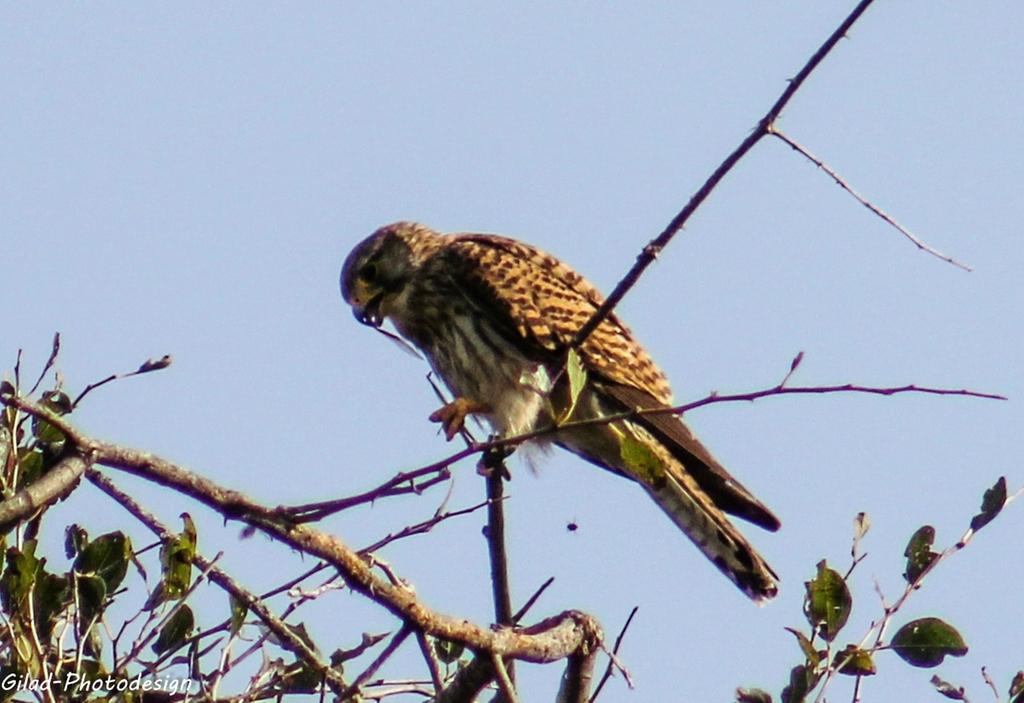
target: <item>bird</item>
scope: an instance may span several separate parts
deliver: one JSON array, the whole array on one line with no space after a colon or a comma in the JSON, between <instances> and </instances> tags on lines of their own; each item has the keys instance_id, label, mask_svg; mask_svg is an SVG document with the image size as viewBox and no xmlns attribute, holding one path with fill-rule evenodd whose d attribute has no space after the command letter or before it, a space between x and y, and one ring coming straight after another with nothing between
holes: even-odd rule
<instances>
[{"instance_id":1,"label":"bird","mask_svg":"<svg viewBox=\"0 0 1024 703\"><path fill-rule=\"evenodd\" d=\"M358 322L380 330L385 321L421 352L455 398L430 416L452 440L470 415L489 424L499 438L547 430L542 437L596 465L638 483L699 550L748 597L759 605L778 594L778 576L729 518L733 515L773 532L781 527L778 518L743 486L710 453L672 408L674 399L666 376L613 311L575 348L575 336L605 300L599 291L566 263L536 247L501 235L477 233L440 233L422 224L404 221L385 225L357 244L345 259L340 276L341 293ZM578 372L574 383L566 369L574 355Z\"/></svg>"}]
</instances>

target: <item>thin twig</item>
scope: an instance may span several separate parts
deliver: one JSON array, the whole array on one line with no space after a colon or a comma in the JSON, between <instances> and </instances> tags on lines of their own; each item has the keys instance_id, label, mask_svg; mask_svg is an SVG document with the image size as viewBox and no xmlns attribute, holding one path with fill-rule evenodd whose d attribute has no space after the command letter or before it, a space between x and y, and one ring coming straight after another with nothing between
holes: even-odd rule
<instances>
[{"instance_id":1,"label":"thin twig","mask_svg":"<svg viewBox=\"0 0 1024 703\"><path fill-rule=\"evenodd\" d=\"M821 159L813 154L803 146L779 130L772 124L769 128L769 133L784 142L824 172L838 185L861 204L899 232L919 249L944 261L968 272L972 271L971 267L941 252L924 242L884 211L859 193L841 176Z\"/></svg>"},{"instance_id":2,"label":"thin twig","mask_svg":"<svg viewBox=\"0 0 1024 703\"><path fill-rule=\"evenodd\" d=\"M649 242L638 256L635 263L604 302L576 334L571 346L577 349L613 310L625 295L635 284L646 269L657 257L724 177L769 131L770 126L776 121L783 110L808 77L849 30L874 0L861 0L850 14L810 58L751 132L740 144L715 170L659 235Z\"/></svg>"},{"instance_id":3,"label":"thin twig","mask_svg":"<svg viewBox=\"0 0 1024 703\"><path fill-rule=\"evenodd\" d=\"M169 367L173 361L171 355L165 355L158 359L149 359L134 370L130 372L112 374L101 380L87 385L71 404L72 410L75 409L88 393L110 382L156 371Z\"/></svg>"},{"instance_id":4,"label":"thin twig","mask_svg":"<svg viewBox=\"0 0 1024 703\"><path fill-rule=\"evenodd\" d=\"M615 640L614 645L609 657L609 661L604 673L590 699L590 703L594 703L606 683L612 677L616 663L616 658L627 630L638 611L638 606L634 606ZM629 686L632 687L628 672L620 666Z\"/></svg>"},{"instance_id":5,"label":"thin twig","mask_svg":"<svg viewBox=\"0 0 1024 703\"><path fill-rule=\"evenodd\" d=\"M498 655L492 652L491 657L493 665L497 674L496 678L501 694L500 700L502 700L506 703L518 703L518 698L512 677L511 669L507 667L505 661Z\"/></svg>"},{"instance_id":6,"label":"thin twig","mask_svg":"<svg viewBox=\"0 0 1024 703\"><path fill-rule=\"evenodd\" d=\"M408 624L404 624L388 644L367 668L357 676L353 683L342 692L339 697L340 700L348 700L358 693L360 689L393 654L409 635L413 633L413 628Z\"/></svg>"},{"instance_id":7,"label":"thin twig","mask_svg":"<svg viewBox=\"0 0 1024 703\"><path fill-rule=\"evenodd\" d=\"M518 624L545 591L554 581L555 577L550 577L541 584L541 585L519 610L514 613L512 617L513 624Z\"/></svg>"},{"instance_id":8,"label":"thin twig","mask_svg":"<svg viewBox=\"0 0 1024 703\"><path fill-rule=\"evenodd\" d=\"M417 494L438 483L448 480L450 476L448 465L435 464L411 471L399 473L392 478L376 487L356 495L339 499L289 507L280 509L293 521L303 523L318 521L332 514L385 497L409 493ZM415 480L427 476L431 476L417 484ZM475 452L469 451L462 456L468 456Z\"/></svg>"},{"instance_id":9,"label":"thin twig","mask_svg":"<svg viewBox=\"0 0 1024 703\"><path fill-rule=\"evenodd\" d=\"M877 580L874 586L882 604L883 615L880 620L872 622L856 648L861 651L866 648L870 653L883 649L883 640L893 618L903 607L912 594L921 588L925 579L938 565L966 547L978 532L972 527L968 527L959 540L939 553L906 585L902 594L892 605L888 605ZM852 654L839 660L833 660L826 671L815 699L815 703L820 703L825 700L825 693L831 680L853 655ZM1000 508L1001 513L1012 501L1024 494L1024 487L1017 492L1007 497ZM859 699L862 675L858 674L855 681L854 692L855 699ZM868 642L873 635L875 640L868 647Z\"/></svg>"},{"instance_id":10,"label":"thin twig","mask_svg":"<svg viewBox=\"0 0 1024 703\"><path fill-rule=\"evenodd\" d=\"M61 343L60 333L56 332L53 338L51 352L35 383L29 391L27 395L32 396L39 387L48 372L54 365L59 354ZM20 375L17 372L20 368L20 361L21 351L19 348L18 361L16 368L16 378Z\"/></svg>"},{"instance_id":11,"label":"thin twig","mask_svg":"<svg viewBox=\"0 0 1024 703\"><path fill-rule=\"evenodd\" d=\"M486 500L480 503L461 509L443 512L417 524L407 526L395 533L387 535L370 545L359 550L360 554L368 554L374 552L391 543L415 535L426 534L439 524L453 518L474 513L490 504L490 500Z\"/></svg>"},{"instance_id":12,"label":"thin twig","mask_svg":"<svg viewBox=\"0 0 1024 703\"><path fill-rule=\"evenodd\" d=\"M409 473L429 472L441 467L448 467L472 455L498 449L510 449L529 441L546 437L561 431L589 426L610 424L647 415L664 414L682 414L711 404L737 402L752 402L763 398L780 395L855 393L888 396L910 393L968 397L995 400L1007 400L1007 397L999 394L962 389L950 389L920 386L913 384L896 387L874 387L849 384L826 386L787 386L779 385L769 388L745 393L721 394L714 392L696 401L671 407L631 410L601 417L576 420L549 426L507 437L498 438L474 444Z\"/></svg>"},{"instance_id":13,"label":"thin twig","mask_svg":"<svg viewBox=\"0 0 1024 703\"><path fill-rule=\"evenodd\" d=\"M505 536L504 501L504 484L506 469L503 462L503 453L496 451L485 453L481 462L485 475L488 519L487 528L487 541L491 573L492 591L496 625L512 627L515 623L511 602L511 592ZM506 666L498 656L496 669L504 698L504 703L513 703L516 699L514 693L515 670L514 661L510 660Z\"/></svg>"},{"instance_id":14,"label":"thin twig","mask_svg":"<svg viewBox=\"0 0 1024 703\"><path fill-rule=\"evenodd\" d=\"M193 558L194 564L208 573L209 579L244 603L266 626L288 650L293 652L314 669L325 674L333 687L340 688L346 684L339 673L319 660L315 652L280 619L267 608L259 597L245 589L226 573L197 553ZM102 491L112 498L161 539L167 541L174 534L158 519L115 485L111 480L95 469L88 469L87 478ZM69 435L79 446L83 438Z\"/></svg>"},{"instance_id":15,"label":"thin twig","mask_svg":"<svg viewBox=\"0 0 1024 703\"><path fill-rule=\"evenodd\" d=\"M487 534L490 555L495 621L498 625L510 626L514 624L514 617L512 612L507 555L505 543L505 530L503 506L504 498L504 480L502 474L502 466L492 468L486 478L487 488L488 525Z\"/></svg>"},{"instance_id":16,"label":"thin twig","mask_svg":"<svg viewBox=\"0 0 1024 703\"><path fill-rule=\"evenodd\" d=\"M444 686L443 678L439 662L435 652L423 631L416 630L416 635L417 641L424 659L427 665L435 691L435 696L441 693Z\"/></svg>"}]
</instances>

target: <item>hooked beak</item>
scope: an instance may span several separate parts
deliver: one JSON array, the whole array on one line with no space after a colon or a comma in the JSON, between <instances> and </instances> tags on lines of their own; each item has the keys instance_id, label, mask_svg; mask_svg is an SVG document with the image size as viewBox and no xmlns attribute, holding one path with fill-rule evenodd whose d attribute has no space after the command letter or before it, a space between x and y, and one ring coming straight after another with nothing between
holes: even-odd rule
<instances>
[{"instance_id":1,"label":"hooked beak","mask_svg":"<svg viewBox=\"0 0 1024 703\"><path fill-rule=\"evenodd\" d=\"M380 328L383 323L384 318L381 312L381 305L384 295L383 291L372 298L363 306L353 305L353 314L355 318L359 323L376 328Z\"/></svg>"}]
</instances>

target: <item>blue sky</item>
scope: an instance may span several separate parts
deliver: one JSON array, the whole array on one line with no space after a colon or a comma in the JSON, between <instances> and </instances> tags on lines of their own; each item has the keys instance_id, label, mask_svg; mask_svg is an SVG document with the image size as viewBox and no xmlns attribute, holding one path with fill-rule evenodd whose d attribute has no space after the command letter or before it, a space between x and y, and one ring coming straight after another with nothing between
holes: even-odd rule
<instances>
[{"instance_id":1,"label":"blue sky","mask_svg":"<svg viewBox=\"0 0 1024 703\"><path fill-rule=\"evenodd\" d=\"M65 338L60 368L70 389L167 353L176 359L171 369L98 390L76 415L81 427L101 438L149 449L270 503L294 503L352 494L451 451L426 418L436 404L422 364L355 323L337 294L337 272L350 247L384 222L414 218L442 230L496 231L529 241L564 258L606 291L757 119L849 9L847 2L784 3L533 3L197 4L4 5L0 10L0 154L6 329L0 347L5 369L22 347L28 369L43 364L54 330ZM1024 18L1016 2L939 3L907 0L874 6L793 101L778 124L931 244L975 267L968 274L919 252L782 143L765 140L726 180L621 305L620 312L668 373L680 400L767 387L781 379L798 350L807 356L793 383L921 384L1002 392L1010 402L916 396L791 397L704 408L687 419L724 463L781 516L781 533L747 532L782 576L782 595L763 610L752 606L697 554L638 488L559 452L543 458L537 476L514 461L508 514L515 599L521 604L548 575L557 580L535 609L539 617L571 606L590 611L614 634L634 604L641 608L621 653L638 683L633 693L614 680L605 701L728 700L737 684L780 689L799 653L785 626L799 625L803 584L821 558L846 566L853 515L867 510L874 524L854 585L856 604L846 640L858 640L879 610L873 579L891 599L899 594L905 541L920 524L935 524L942 545L956 539L999 474L1022 484L1016 441L1022 418L1021 240L1024 95L1016 78ZM940 614L959 627L973 650L937 672L984 699L981 665L1005 688L1019 660L1022 505L1015 505L914 595L903 619ZM393 546L384 554L431 606L484 621L490 611L480 516L473 516ZM255 588L275 584L300 567L295 557L259 538L239 543L237 529L194 507L205 549ZM443 490L341 515L323 525L357 546L434 512ZM324 647L353 646L362 630L396 627L357 598L342 592L305 615ZM928 699L930 674L881 653L879 682L866 682L871 700ZM106 499L85 486L52 517L80 520L96 534L128 522ZM452 506L477 503L484 487L469 462L457 469ZM115 475L172 523L186 502ZM525 699L551 697L559 670L524 668ZM392 673L421 673L412 651ZM199 594L219 614L225 598L212 589Z\"/></svg>"}]
</instances>

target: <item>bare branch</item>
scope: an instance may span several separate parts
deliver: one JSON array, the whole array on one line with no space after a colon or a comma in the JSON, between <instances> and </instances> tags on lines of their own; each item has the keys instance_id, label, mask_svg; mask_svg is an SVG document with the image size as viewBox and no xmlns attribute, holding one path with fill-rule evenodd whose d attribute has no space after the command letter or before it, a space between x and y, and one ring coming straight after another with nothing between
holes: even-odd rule
<instances>
[{"instance_id":1,"label":"bare branch","mask_svg":"<svg viewBox=\"0 0 1024 703\"><path fill-rule=\"evenodd\" d=\"M86 395L97 388L113 381L127 378L163 369L169 367L173 361L171 355L165 355L158 359L149 359L138 367L135 371L113 374L99 381L87 385L71 404L72 409L76 408Z\"/></svg>"},{"instance_id":2,"label":"bare branch","mask_svg":"<svg viewBox=\"0 0 1024 703\"><path fill-rule=\"evenodd\" d=\"M91 455L94 462L127 472L184 494L209 507L229 519L238 519L295 549L328 562L340 571L351 589L373 600L408 624L438 638L460 642L476 651L494 652L502 656L540 663L556 661L583 647L598 646L602 631L594 619L582 612L569 610L527 628L484 628L462 619L443 615L426 607L409 589L380 579L365 558L335 537L283 519L276 510L260 505L240 492L224 488L216 483L152 454L93 440L42 406L26 399L8 395L3 401L55 425L80 452ZM223 574L213 571L210 578L233 592L255 612L259 609L272 617L253 594L247 592Z\"/></svg>"},{"instance_id":3,"label":"bare branch","mask_svg":"<svg viewBox=\"0 0 1024 703\"><path fill-rule=\"evenodd\" d=\"M860 203L898 231L919 249L944 261L968 272L972 271L971 267L939 251L922 241L887 213L860 194L843 178L833 169L804 147L789 137L772 125L769 129L769 133L778 138L807 159L829 176L838 185Z\"/></svg>"},{"instance_id":4,"label":"bare branch","mask_svg":"<svg viewBox=\"0 0 1024 703\"><path fill-rule=\"evenodd\" d=\"M611 677L614 671L616 664L616 658L627 631L630 625L638 611L639 607L634 605L617 637L612 650L609 656L609 661L604 673L598 685L593 694L589 699L589 703L594 703L606 683ZM628 674L625 669L620 667L629 682ZM631 681L629 684L632 687Z\"/></svg>"},{"instance_id":5,"label":"bare branch","mask_svg":"<svg viewBox=\"0 0 1024 703\"><path fill-rule=\"evenodd\" d=\"M287 514L293 521L304 523L318 521L328 516L359 505L373 502L384 497L412 493L418 494L438 483L444 482L450 478L448 464L438 463L408 472L401 472L379 486L354 496L338 499L282 508L282 512ZM476 452L465 450L460 459ZM418 483L416 479L428 477ZM448 463L454 463L457 458Z\"/></svg>"},{"instance_id":6,"label":"bare branch","mask_svg":"<svg viewBox=\"0 0 1024 703\"><path fill-rule=\"evenodd\" d=\"M513 622L517 625L545 591L555 581L554 577L548 577L527 601L513 616Z\"/></svg>"},{"instance_id":7,"label":"bare branch","mask_svg":"<svg viewBox=\"0 0 1024 703\"><path fill-rule=\"evenodd\" d=\"M512 627L515 623L511 601L511 592L505 536L504 501L504 483L507 470L503 462L506 454L499 450L484 453L477 469L484 474L488 501L488 521L486 534L491 571L492 593L496 624ZM509 661L507 665L495 654L495 668L501 692L497 700L512 703L517 700L514 687L515 676L514 661Z\"/></svg>"},{"instance_id":8,"label":"bare branch","mask_svg":"<svg viewBox=\"0 0 1024 703\"><path fill-rule=\"evenodd\" d=\"M415 635L422 654L429 670L432 682L434 686L435 694L439 694L444 686L443 679L438 659L434 650L424 633L420 631L416 631Z\"/></svg>"},{"instance_id":9,"label":"bare branch","mask_svg":"<svg viewBox=\"0 0 1024 703\"><path fill-rule=\"evenodd\" d=\"M633 266L620 281L605 301L577 333L571 346L578 348L612 311L683 226L729 171L765 136L788 103L810 75L843 37L871 4L873 0L861 0L850 14L811 57L748 136L739 145L715 170L659 235L649 242L638 256Z\"/></svg>"},{"instance_id":10,"label":"bare branch","mask_svg":"<svg viewBox=\"0 0 1024 703\"><path fill-rule=\"evenodd\" d=\"M407 526L395 533L389 534L370 545L359 550L360 554L368 555L393 542L415 535L428 533L439 524L453 518L470 514L490 505L491 500L486 500L469 507L440 513L435 515L429 519L416 524Z\"/></svg>"},{"instance_id":11,"label":"bare branch","mask_svg":"<svg viewBox=\"0 0 1024 703\"><path fill-rule=\"evenodd\" d=\"M566 669L563 675L562 685L559 692L558 703L586 703L593 700L589 695L598 649L589 652L573 654L569 657Z\"/></svg>"},{"instance_id":12,"label":"bare branch","mask_svg":"<svg viewBox=\"0 0 1024 703\"><path fill-rule=\"evenodd\" d=\"M17 522L27 519L39 510L68 496L77 486L83 474L90 465L85 457L72 454L64 457L43 476L18 491L0 504L0 533L5 532Z\"/></svg>"},{"instance_id":13,"label":"bare branch","mask_svg":"<svg viewBox=\"0 0 1024 703\"><path fill-rule=\"evenodd\" d=\"M505 703L518 703L518 698L512 678L511 673L506 667L505 663L499 655L492 653L491 655L492 663L497 673L496 679L498 683L500 692L499 700Z\"/></svg>"},{"instance_id":14,"label":"bare branch","mask_svg":"<svg viewBox=\"0 0 1024 703\"><path fill-rule=\"evenodd\" d=\"M51 352L47 360L36 381L28 393L30 396L36 392L48 372L54 365L59 354L61 343L60 333L56 332L53 338ZM19 350L19 355L18 362L16 366L16 379L20 374L18 372L20 365L20 360L21 350Z\"/></svg>"},{"instance_id":15,"label":"bare branch","mask_svg":"<svg viewBox=\"0 0 1024 703\"><path fill-rule=\"evenodd\" d=\"M340 689L346 685L340 674L319 660L315 652L280 619L268 609L260 598L243 587L225 572L197 553L194 557L194 563L201 569L208 572L209 579L231 594L257 616L288 650L292 651L310 666L324 674L333 687ZM162 522L122 491L108 478L95 469L88 469L87 478L102 491L112 498L161 539L167 541L175 535Z\"/></svg>"},{"instance_id":16,"label":"bare branch","mask_svg":"<svg viewBox=\"0 0 1024 703\"><path fill-rule=\"evenodd\" d=\"M339 695L339 700L348 700L352 698L359 692L360 688L368 682L376 672L397 650L413 631L409 624L405 624L369 666L354 680L352 684Z\"/></svg>"}]
</instances>

